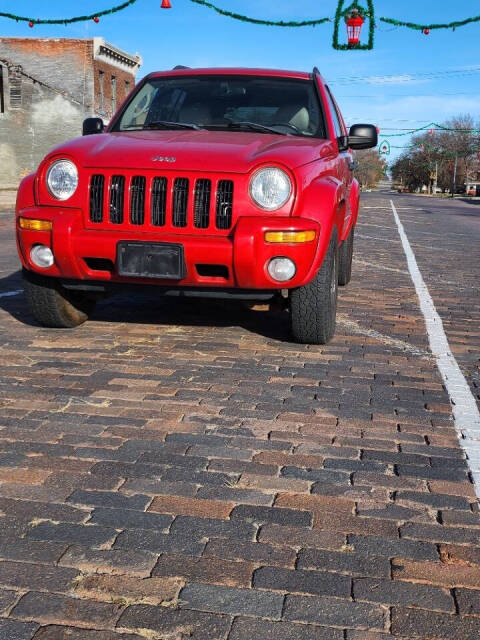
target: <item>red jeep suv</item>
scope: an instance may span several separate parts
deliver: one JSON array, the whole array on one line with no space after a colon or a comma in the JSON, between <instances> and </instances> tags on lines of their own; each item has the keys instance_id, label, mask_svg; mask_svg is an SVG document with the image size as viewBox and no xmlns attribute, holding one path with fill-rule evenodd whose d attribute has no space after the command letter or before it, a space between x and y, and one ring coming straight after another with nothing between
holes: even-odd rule
<instances>
[{"instance_id":1,"label":"red jeep suv","mask_svg":"<svg viewBox=\"0 0 480 640\"><path fill-rule=\"evenodd\" d=\"M100 118L85 119L82 137L58 146L46 156L36 172L22 180L17 197L16 222L18 249L23 268L25 293L36 320L48 327L73 327L86 321L98 299L123 287L157 286L157 293L266 300L281 296L289 308L293 338L301 343L324 344L334 335L338 286L350 281L354 232L359 206L359 185L353 175L355 163L351 150L376 146L378 133L372 125L353 125L348 133L337 104L316 68L312 73L259 69L191 69L183 67L149 74L136 86L106 128Z\"/></svg>"}]
</instances>

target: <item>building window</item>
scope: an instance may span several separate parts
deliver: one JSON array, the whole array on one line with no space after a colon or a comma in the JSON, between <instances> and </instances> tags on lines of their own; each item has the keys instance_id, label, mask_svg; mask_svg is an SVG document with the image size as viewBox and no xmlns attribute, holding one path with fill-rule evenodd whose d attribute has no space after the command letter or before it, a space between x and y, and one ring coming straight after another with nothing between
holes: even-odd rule
<instances>
[{"instance_id":1,"label":"building window","mask_svg":"<svg viewBox=\"0 0 480 640\"><path fill-rule=\"evenodd\" d=\"M130 83L129 81L125 81L125 97L128 96L128 95L130 91Z\"/></svg>"},{"instance_id":2,"label":"building window","mask_svg":"<svg viewBox=\"0 0 480 640\"><path fill-rule=\"evenodd\" d=\"M4 87L3 72L3 67L4 66L0 65L0 113L4 113L5 111Z\"/></svg>"},{"instance_id":3,"label":"building window","mask_svg":"<svg viewBox=\"0 0 480 640\"><path fill-rule=\"evenodd\" d=\"M13 70L9 70L9 79L10 109L20 109L22 106L22 76L17 72Z\"/></svg>"},{"instance_id":4,"label":"building window","mask_svg":"<svg viewBox=\"0 0 480 640\"><path fill-rule=\"evenodd\" d=\"M105 112L104 95L104 73L101 71L99 71L99 112L102 114L106 113Z\"/></svg>"},{"instance_id":5,"label":"building window","mask_svg":"<svg viewBox=\"0 0 480 640\"><path fill-rule=\"evenodd\" d=\"M116 112L117 106L116 84L116 77L112 75L111 79L111 83L112 101L112 114Z\"/></svg>"}]
</instances>

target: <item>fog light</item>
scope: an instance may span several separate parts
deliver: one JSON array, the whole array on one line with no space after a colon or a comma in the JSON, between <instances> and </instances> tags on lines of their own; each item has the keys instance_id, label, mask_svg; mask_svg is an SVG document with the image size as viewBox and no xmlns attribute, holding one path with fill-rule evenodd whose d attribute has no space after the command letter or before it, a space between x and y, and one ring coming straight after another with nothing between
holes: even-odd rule
<instances>
[{"instance_id":1,"label":"fog light","mask_svg":"<svg viewBox=\"0 0 480 640\"><path fill-rule=\"evenodd\" d=\"M54 257L52 252L50 248L44 245L35 245L30 252L30 257L32 262L38 267L43 268L47 268L51 267L54 263Z\"/></svg>"},{"instance_id":2,"label":"fog light","mask_svg":"<svg viewBox=\"0 0 480 640\"><path fill-rule=\"evenodd\" d=\"M296 272L296 267L294 262L288 258L282 257L278 257L271 259L268 265L268 272L271 277L275 280L280 282L284 282L289 280L293 278Z\"/></svg>"}]
</instances>

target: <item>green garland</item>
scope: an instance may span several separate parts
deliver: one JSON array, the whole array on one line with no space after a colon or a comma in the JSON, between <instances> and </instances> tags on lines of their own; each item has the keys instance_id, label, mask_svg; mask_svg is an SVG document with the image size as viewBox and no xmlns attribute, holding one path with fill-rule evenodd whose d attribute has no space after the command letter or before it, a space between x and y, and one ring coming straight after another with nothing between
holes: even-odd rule
<instances>
[{"instance_id":1,"label":"green garland","mask_svg":"<svg viewBox=\"0 0 480 640\"><path fill-rule=\"evenodd\" d=\"M421 24L411 22L407 22L391 18L381 17L378 19L385 23L400 27L406 27L410 29L422 31L426 29L430 30L447 29L454 29L458 27L462 27L473 23L480 22L480 15L476 15L461 21L453 21L449 23L443 23Z\"/></svg>"},{"instance_id":2,"label":"green garland","mask_svg":"<svg viewBox=\"0 0 480 640\"><path fill-rule=\"evenodd\" d=\"M269 26L288 27L293 27L316 26L331 21L330 17L326 17L317 19L298 21L274 21L251 18L247 16L222 9L211 3L206 0L189 0L192 2L209 8L221 15L235 19L244 22Z\"/></svg>"},{"instance_id":3,"label":"green garland","mask_svg":"<svg viewBox=\"0 0 480 640\"><path fill-rule=\"evenodd\" d=\"M347 50L354 49L363 50L372 49L374 44L374 36L375 22L373 0L367 0L368 9L364 9L358 4L358 0L354 0L348 8L343 9L344 2L339 0L334 19L333 47L340 50ZM341 44L339 40L339 26L341 22L354 8L359 9L359 13L365 18L369 18L369 36L367 44L360 44L352 47L347 44ZM225 10L206 0L191 0L189 1L212 10L221 15L240 21L259 25L283 27L303 27L320 25L332 20L328 17L306 20L276 21L253 18L245 15ZM31 26L39 24L70 24L89 20L116 13L136 3L138 0L126 0L120 4L104 10L86 15L75 16L71 18L64 18L48 19L28 17L6 12L0 12L0 17L18 21L28 22ZM439 23L423 24L399 20L394 18L380 17L379 21L398 27L404 27L414 30L423 31L428 30L453 29L480 22L480 14L462 20L458 20L447 23Z\"/></svg>"},{"instance_id":4,"label":"green garland","mask_svg":"<svg viewBox=\"0 0 480 640\"><path fill-rule=\"evenodd\" d=\"M420 128L410 130L405 132L388 134L383 134L383 136L388 138L393 137L408 136L425 130L430 129L460 133L480 133L480 129L466 129L450 128L440 124L432 122Z\"/></svg>"},{"instance_id":5,"label":"green garland","mask_svg":"<svg viewBox=\"0 0 480 640\"><path fill-rule=\"evenodd\" d=\"M17 15L12 13L0 12L0 17L8 18L18 22L21 21L28 22L34 24L62 24L66 25L72 23L90 20L118 12L137 2L137 0L127 0L123 3L108 9L88 15L77 16L72 18L56 19L39 19Z\"/></svg>"}]
</instances>

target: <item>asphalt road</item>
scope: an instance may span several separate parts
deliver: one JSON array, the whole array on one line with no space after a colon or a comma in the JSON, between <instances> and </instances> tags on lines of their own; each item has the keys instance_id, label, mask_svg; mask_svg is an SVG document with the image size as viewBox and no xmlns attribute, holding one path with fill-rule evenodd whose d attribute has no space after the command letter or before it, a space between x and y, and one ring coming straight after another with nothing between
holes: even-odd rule
<instances>
[{"instance_id":1,"label":"asphalt road","mask_svg":"<svg viewBox=\"0 0 480 640\"><path fill-rule=\"evenodd\" d=\"M468 439L469 461L458 439L449 393L430 349L426 325L390 201L394 203L422 275L441 318L452 353L477 401L479 392L479 262L480 206L383 192L364 195L357 233L352 283L340 292L336 337L325 347L291 344L286 313L211 302L164 300L151 296L118 296L99 305L90 322L70 332L37 327L23 301L11 214L0 214L0 619L0 640L316 640L477 640L480 636L480 520L472 472L480 462L478 439ZM470 408L460 418L475 421L475 412Z\"/></svg>"}]
</instances>

